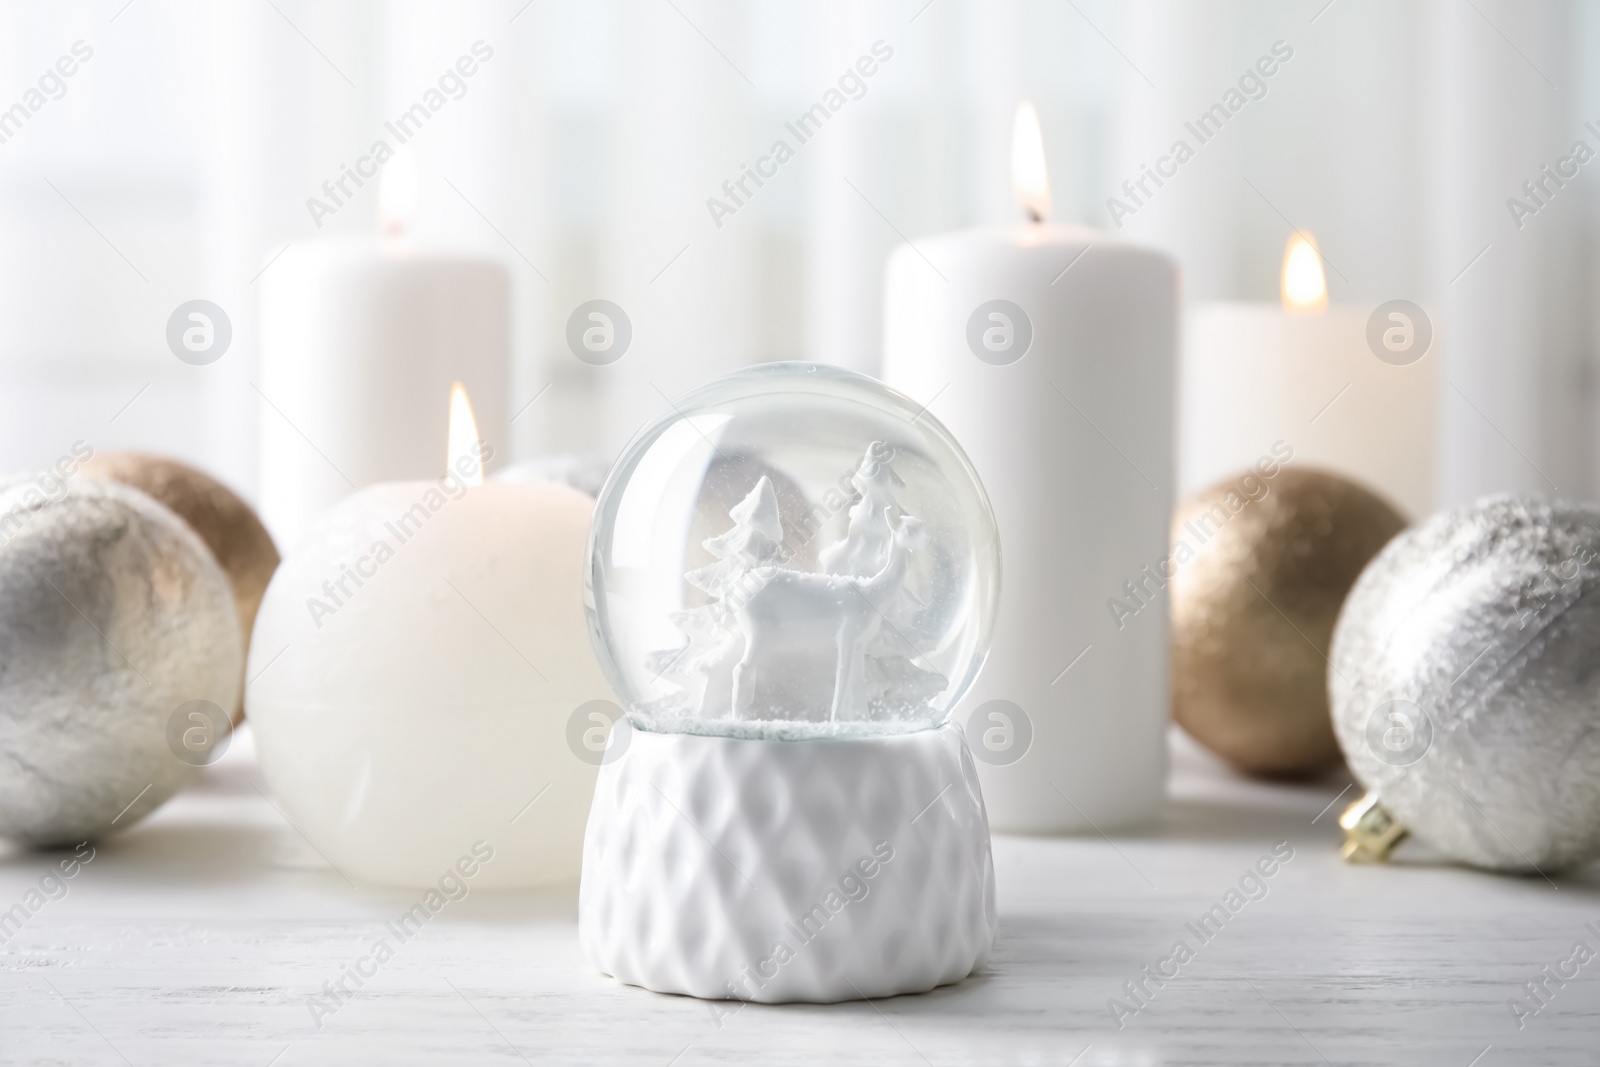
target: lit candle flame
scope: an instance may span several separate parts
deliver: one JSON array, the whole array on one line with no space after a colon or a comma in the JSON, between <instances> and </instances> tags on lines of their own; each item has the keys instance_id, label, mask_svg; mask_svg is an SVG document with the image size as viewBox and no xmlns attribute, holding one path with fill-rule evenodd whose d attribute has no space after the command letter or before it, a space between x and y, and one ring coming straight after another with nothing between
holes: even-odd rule
<instances>
[{"instance_id":1,"label":"lit candle flame","mask_svg":"<svg viewBox=\"0 0 1600 1067\"><path fill-rule=\"evenodd\" d=\"M1309 314L1320 313L1326 309L1328 301L1327 285L1320 255L1314 240L1309 234L1296 233L1289 240L1284 257L1281 276L1281 298L1283 308L1290 313Z\"/></svg>"},{"instance_id":2,"label":"lit candle flame","mask_svg":"<svg viewBox=\"0 0 1600 1067\"><path fill-rule=\"evenodd\" d=\"M1051 196L1046 168L1042 131L1037 113L1030 101L1022 101L1017 108L1014 119L1012 145L1012 170L1014 194L1019 205L1025 209L1034 223L1042 222L1048 215L1051 207Z\"/></svg>"},{"instance_id":3,"label":"lit candle flame","mask_svg":"<svg viewBox=\"0 0 1600 1067\"><path fill-rule=\"evenodd\" d=\"M408 152L400 152L385 165L380 179L377 200L377 211L380 228L385 232L398 235L405 231L415 215L419 198L418 178L415 158Z\"/></svg>"},{"instance_id":4,"label":"lit candle flame","mask_svg":"<svg viewBox=\"0 0 1600 1067\"><path fill-rule=\"evenodd\" d=\"M451 392L448 437L447 470L456 475L468 486L483 485L483 469L480 453L478 432L473 412L466 392L462 384L458 381L453 384Z\"/></svg>"}]
</instances>

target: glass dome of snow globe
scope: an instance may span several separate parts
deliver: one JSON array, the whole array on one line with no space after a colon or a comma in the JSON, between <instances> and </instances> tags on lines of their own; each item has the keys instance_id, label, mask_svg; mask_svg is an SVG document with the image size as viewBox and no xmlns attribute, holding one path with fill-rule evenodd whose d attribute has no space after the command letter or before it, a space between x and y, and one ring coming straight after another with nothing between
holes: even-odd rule
<instances>
[{"instance_id":1,"label":"glass dome of snow globe","mask_svg":"<svg viewBox=\"0 0 1600 1067\"><path fill-rule=\"evenodd\" d=\"M628 444L599 495L591 538L586 595L592 634L602 667L638 730L778 740L896 735L936 728L945 722L985 662L999 594L1000 552L995 520L983 487L962 448L926 407L864 375L829 366L792 362L756 366L725 376L681 397Z\"/></svg>"}]
</instances>

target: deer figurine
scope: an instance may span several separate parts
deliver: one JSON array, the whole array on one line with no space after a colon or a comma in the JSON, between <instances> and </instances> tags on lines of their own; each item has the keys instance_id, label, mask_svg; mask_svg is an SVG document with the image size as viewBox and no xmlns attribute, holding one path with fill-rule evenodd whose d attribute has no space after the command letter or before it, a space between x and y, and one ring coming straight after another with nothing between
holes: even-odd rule
<instances>
[{"instance_id":1,"label":"deer figurine","mask_svg":"<svg viewBox=\"0 0 1600 1067\"><path fill-rule=\"evenodd\" d=\"M735 619L743 638L743 654L733 671L733 711L736 718L766 717L756 705L755 693L759 680L781 676L786 662L827 658L834 664L834 681L827 721L837 722L863 711L866 700L865 650L886 621L882 609L903 587L910 553L926 540L919 520L903 515L895 524L887 558L877 573L863 576L801 572L770 565L752 570L748 591L735 608Z\"/></svg>"}]
</instances>

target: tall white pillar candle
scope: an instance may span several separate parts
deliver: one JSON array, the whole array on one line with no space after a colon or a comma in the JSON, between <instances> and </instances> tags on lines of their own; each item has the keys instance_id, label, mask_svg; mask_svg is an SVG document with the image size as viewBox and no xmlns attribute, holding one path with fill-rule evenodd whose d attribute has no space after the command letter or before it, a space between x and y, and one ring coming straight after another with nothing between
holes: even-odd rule
<instances>
[{"instance_id":1,"label":"tall white pillar candle","mask_svg":"<svg viewBox=\"0 0 1600 1067\"><path fill-rule=\"evenodd\" d=\"M356 489L381 482L434 477L447 416L439 400L459 380L479 402L482 436L497 449L508 450L509 278L503 264L482 255L418 248L398 236L376 240L333 240L290 246L263 275L260 395L262 514L279 543L291 549L320 514Z\"/></svg>"},{"instance_id":2,"label":"tall white pillar candle","mask_svg":"<svg viewBox=\"0 0 1600 1067\"><path fill-rule=\"evenodd\" d=\"M1173 419L1178 270L1171 258L1092 230L1037 223L1009 228L976 229L921 239L892 253L887 266L884 374L889 383L929 406L967 450L990 496L1000 530L1003 565L1001 600L989 661L956 716L967 720L990 820L997 831L1048 833L1129 827L1155 818L1164 796L1168 637L1165 593L1145 572L1167 556L1173 490ZM1128 581L1145 585L1150 606L1119 626L1105 605Z\"/></svg>"},{"instance_id":3,"label":"tall white pillar candle","mask_svg":"<svg viewBox=\"0 0 1600 1067\"><path fill-rule=\"evenodd\" d=\"M1395 299L1378 306L1328 304L1325 277L1312 240L1296 234L1286 250L1282 302L1215 301L1196 304L1188 313L1180 376L1179 425L1179 488L1185 495L1247 469L1281 440L1292 450L1294 464L1329 468L1381 494L1415 519L1428 514L1434 507L1440 359L1436 323L1417 305Z\"/></svg>"}]
</instances>

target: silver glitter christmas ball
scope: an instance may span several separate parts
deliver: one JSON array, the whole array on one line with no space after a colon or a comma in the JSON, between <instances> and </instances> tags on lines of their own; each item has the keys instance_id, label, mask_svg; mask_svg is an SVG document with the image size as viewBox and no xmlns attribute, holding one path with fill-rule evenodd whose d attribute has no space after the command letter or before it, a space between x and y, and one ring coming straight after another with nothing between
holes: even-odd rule
<instances>
[{"instance_id":1,"label":"silver glitter christmas ball","mask_svg":"<svg viewBox=\"0 0 1600 1067\"><path fill-rule=\"evenodd\" d=\"M228 487L202 471L174 459L131 452L97 453L80 467L82 475L118 482L143 492L185 520L208 547L230 581L246 657L255 618L267 586L281 559L271 536L251 507ZM229 711L235 724L243 717L242 699Z\"/></svg>"},{"instance_id":2,"label":"silver glitter christmas ball","mask_svg":"<svg viewBox=\"0 0 1600 1067\"><path fill-rule=\"evenodd\" d=\"M1546 872L1583 865L1600 855L1600 508L1501 496L1434 516L1398 536L1366 567L1343 606L1334 634L1329 683L1336 733L1352 770L1392 814L1428 843L1460 861L1500 871Z\"/></svg>"},{"instance_id":3,"label":"silver glitter christmas ball","mask_svg":"<svg viewBox=\"0 0 1600 1067\"><path fill-rule=\"evenodd\" d=\"M197 761L173 739L191 729L196 707L210 709L211 726L226 728L225 709L233 708L241 682L243 657L238 620L228 580L202 541L181 518L143 493L113 482L45 477L0 480L0 836L41 846L72 844L128 827L179 789L196 771Z\"/></svg>"}]
</instances>

